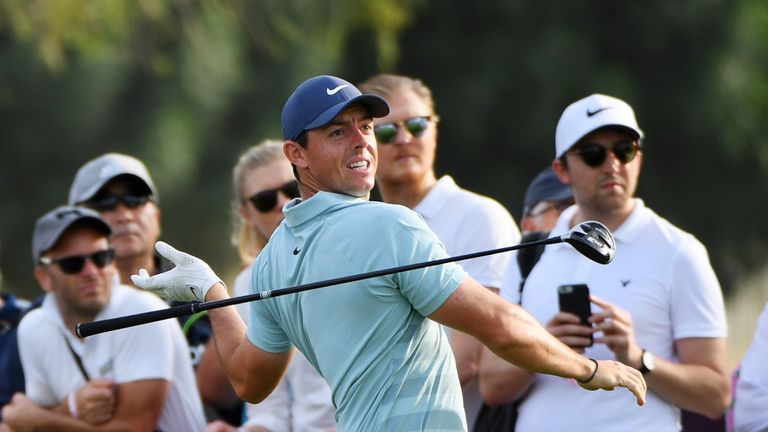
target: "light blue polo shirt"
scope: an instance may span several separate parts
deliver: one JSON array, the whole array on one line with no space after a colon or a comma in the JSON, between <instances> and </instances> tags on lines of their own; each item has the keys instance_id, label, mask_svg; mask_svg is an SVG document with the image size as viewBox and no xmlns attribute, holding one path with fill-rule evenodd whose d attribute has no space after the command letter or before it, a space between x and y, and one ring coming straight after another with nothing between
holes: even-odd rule
<instances>
[{"instance_id":1,"label":"light blue polo shirt","mask_svg":"<svg viewBox=\"0 0 768 432\"><path fill-rule=\"evenodd\" d=\"M340 431L466 430L461 390L449 341L437 323L426 318L441 306L467 276L456 263L437 266L303 292L251 303L248 337L255 346L270 352L285 352L294 344L324 377L331 387ZM444 247L419 215L405 207L368 201L340 194L321 192L306 201L294 200L284 208L285 218L255 262L251 290L255 292L276 289L447 257Z\"/></svg>"}]
</instances>

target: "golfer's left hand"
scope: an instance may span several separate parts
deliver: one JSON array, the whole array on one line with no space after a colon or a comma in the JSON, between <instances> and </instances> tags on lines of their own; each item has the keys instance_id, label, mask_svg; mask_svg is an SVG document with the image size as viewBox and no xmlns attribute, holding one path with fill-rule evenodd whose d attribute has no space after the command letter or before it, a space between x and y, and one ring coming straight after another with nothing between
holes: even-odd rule
<instances>
[{"instance_id":1,"label":"golfer's left hand","mask_svg":"<svg viewBox=\"0 0 768 432\"><path fill-rule=\"evenodd\" d=\"M145 269L141 269L138 275L132 275L131 279L136 286L156 294L163 298L181 301L204 301L208 290L217 283L224 285L221 280L203 260L178 250L164 242L158 241L155 246L158 253L172 262L176 266L171 270L152 276L151 277Z\"/></svg>"},{"instance_id":2,"label":"golfer's left hand","mask_svg":"<svg viewBox=\"0 0 768 432\"><path fill-rule=\"evenodd\" d=\"M592 379L586 382L581 382L577 381L580 386L588 390L597 390L599 389L611 391L618 387L624 387L634 394L636 398L637 405L641 406L645 404L647 389L647 385L642 375L638 370L617 361L609 360L602 360L597 362L597 368Z\"/></svg>"}]
</instances>

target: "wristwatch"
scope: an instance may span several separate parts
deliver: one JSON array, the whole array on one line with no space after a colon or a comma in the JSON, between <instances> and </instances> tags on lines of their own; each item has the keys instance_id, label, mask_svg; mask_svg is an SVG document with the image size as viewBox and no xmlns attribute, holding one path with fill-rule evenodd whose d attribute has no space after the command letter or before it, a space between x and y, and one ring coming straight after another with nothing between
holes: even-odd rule
<instances>
[{"instance_id":1,"label":"wristwatch","mask_svg":"<svg viewBox=\"0 0 768 432\"><path fill-rule=\"evenodd\" d=\"M641 365L639 370L643 375L647 374L651 372L655 369L655 356L650 352L644 349L643 349L641 357Z\"/></svg>"}]
</instances>

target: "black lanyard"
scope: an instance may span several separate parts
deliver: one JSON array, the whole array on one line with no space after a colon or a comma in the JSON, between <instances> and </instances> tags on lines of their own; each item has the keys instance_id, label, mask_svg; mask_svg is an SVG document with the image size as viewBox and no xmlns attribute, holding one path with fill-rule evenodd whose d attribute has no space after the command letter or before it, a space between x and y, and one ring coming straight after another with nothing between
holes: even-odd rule
<instances>
[{"instance_id":1,"label":"black lanyard","mask_svg":"<svg viewBox=\"0 0 768 432\"><path fill-rule=\"evenodd\" d=\"M66 344L73 357L86 382L91 380L90 379L89 375L83 365L81 358L75 351L69 342L67 337L64 334L63 336Z\"/></svg>"}]
</instances>

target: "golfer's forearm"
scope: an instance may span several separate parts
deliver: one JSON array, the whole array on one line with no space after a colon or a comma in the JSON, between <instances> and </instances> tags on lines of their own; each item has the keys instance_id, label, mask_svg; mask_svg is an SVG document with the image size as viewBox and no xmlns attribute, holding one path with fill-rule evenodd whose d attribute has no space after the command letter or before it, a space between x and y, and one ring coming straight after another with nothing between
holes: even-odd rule
<instances>
[{"instance_id":1,"label":"golfer's forearm","mask_svg":"<svg viewBox=\"0 0 768 432\"><path fill-rule=\"evenodd\" d=\"M243 371L242 364L238 360L237 352L246 337L246 327L237 312L234 306L228 306L226 307L211 309L209 315L213 329L214 342L219 359L226 374L230 381L235 387L235 382L241 381L245 378L241 376ZM209 291L206 297L206 301L212 301L225 299L229 297L228 293L222 284L216 284Z\"/></svg>"},{"instance_id":2,"label":"golfer's forearm","mask_svg":"<svg viewBox=\"0 0 768 432\"><path fill-rule=\"evenodd\" d=\"M586 378L590 376L594 367L594 363L585 357L577 353L554 337L528 313L516 305L512 305L512 311L506 315L504 328L508 329L506 336L486 345L498 356L528 371L549 374L569 378Z\"/></svg>"}]
</instances>

